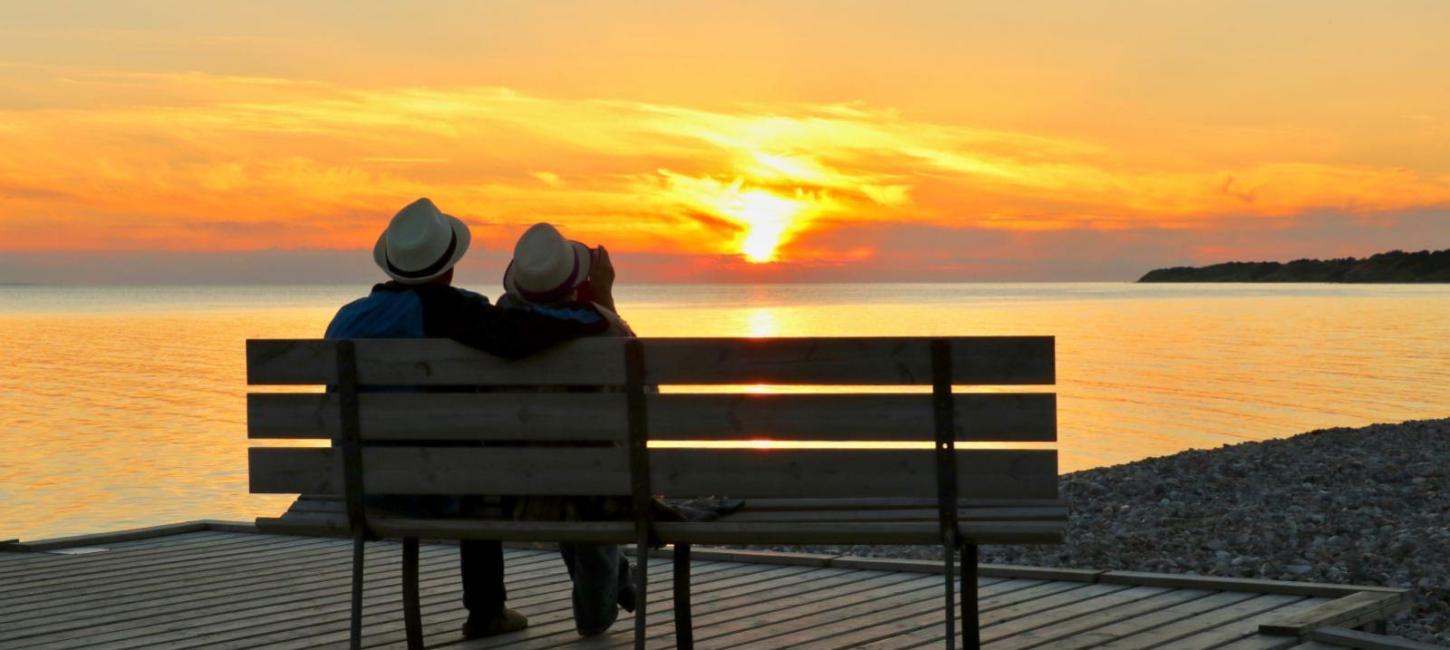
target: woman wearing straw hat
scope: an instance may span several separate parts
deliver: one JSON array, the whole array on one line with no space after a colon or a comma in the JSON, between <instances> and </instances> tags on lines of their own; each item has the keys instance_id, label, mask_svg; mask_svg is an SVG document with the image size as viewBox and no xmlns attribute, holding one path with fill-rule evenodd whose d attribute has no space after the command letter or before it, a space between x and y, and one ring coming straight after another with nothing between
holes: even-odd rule
<instances>
[{"instance_id":1,"label":"woman wearing straw hat","mask_svg":"<svg viewBox=\"0 0 1450 650\"><path fill-rule=\"evenodd\" d=\"M604 246L592 249L581 243L566 239L552 224L540 223L529 228L520 238L514 250L514 256L504 275L503 285L507 293L499 301L499 306L529 309L546 314L565 305L592 304L609 324L598 336L634 336L633 330L615 313L611 291L598 291L596 284L601 278L612 287L613 269ZM614 544L561 544L560 551L573 581L572 599L576 628L580 635L588 637L604 634L616 619L620 608L633 612L635 593L630 577L629 562ZM523 497L516 502L514 516L521 519L568 520L601 520L619 518L627 506L616 497L579 497Z\"/></svg>"}]
</instances>

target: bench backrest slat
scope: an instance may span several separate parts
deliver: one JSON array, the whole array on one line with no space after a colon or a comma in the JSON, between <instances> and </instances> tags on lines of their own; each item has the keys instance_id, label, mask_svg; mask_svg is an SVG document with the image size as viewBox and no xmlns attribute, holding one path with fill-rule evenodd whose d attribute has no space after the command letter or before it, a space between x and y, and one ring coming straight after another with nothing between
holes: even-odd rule
<instances>
[{"instance_id":1,"label":"bench backrest slat","mask_svg":"<svg viewBox=\"0 0 1450 650\"><path fill-rule=\"evenodd\" d=\"M658 440L737 440L767 437L780 440L884 441L933 441L932 397L928 394L726 394L653 394L646 397L650 436ZM360 431L363 440L425 441L430 440L623 440L627 438L626 396L621 393L371 393L359 395ZM1056 439L1056 397L1049 393L979 393L955 395L955 428L958 441L1049 442ZM339 431L339 414L336 394L253 394L248 396L248 431L251 438L330 438Z\"/></svg>"},{"instance_id":2,"label":"bench backrest slat","mask_svg":"<svg viewBox=\"0 0 1450 650\"><path fill-rule=\"evenodd\" d=\"M937 491L933 450L877 450L803 449L753 450L731 449L656 449L651 452L651 486L659 493L682 497L720 495L739 497L931 497ZM364 450L365 490L380 494L482 494L627 495L630 487L626 450L615 448L405 448L372 448ZM959 497L966 499L1017 498L1052 498L1056 496L1056 453L1044 450L966 450L957 452ZM257 493L339 493L342 489L341 459L334 449L315 448L251 449L251 489Z\"/></svg>"},{"instance_id":3,"label":"bench backrest slat","mask_svg":"<svg viewBox=\"0 0 1450 650\"><path fill-rule=\"evenodd\" d=\"M583 495L627 495L630 491L627 457L621 448L534 448L385 447L363 449L364 489L368 494ZM344 488L342 458L335 448L253 448L249 450L251 492L256 493L342 494Z\"/></svg>"},{"instance_id":4,"label":"bench backrest slat","mask_svg":"<svg viewBox=\"0 0 1450 650\"><path fill-rule=\"evenodd\" d=\"M713 384L914 385L931 384L930 338L902 337L897 338L673 339L643 339L647 384ZM621 338L590 338L572 342L521 361L507 361L444 339L356 340L359 381L361 385L621 385L625 382ZM1054 384L1055 378L1052 337L958 337L951 339L954 384L999 385ZM312 340L248 340L248 381L252 384L330 384L336 382L335 350L331 342Z\"/></svg>"}]
</instances>

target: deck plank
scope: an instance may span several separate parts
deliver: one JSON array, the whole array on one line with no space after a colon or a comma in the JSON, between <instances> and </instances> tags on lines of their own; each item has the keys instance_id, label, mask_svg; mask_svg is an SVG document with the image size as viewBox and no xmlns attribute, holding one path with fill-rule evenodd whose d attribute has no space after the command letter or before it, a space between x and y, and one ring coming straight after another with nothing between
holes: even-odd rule
<instances>
[{"instance_id":1,"label":"deck plank","mask_svg":"<svg viewBox=\"0 0 1450 650\"><path fill-rule=\"evenodd\" d=\"M1075 650L1102 645L1143 630L1165 625L1207 614L1252 598L1258 594L1246 592L1217 592L1207 597L1190 601L1111 623L1066 639L1057 640L1044 646L1053 650Z\"/></svg>"},{"instance_id":2,"label":"deck plank","mask_svg":"<svg viewBox=\"0 0 1450 650\"><path fill-rule=\"evenodd\" d=\"M89 630L90 637L99 648L161 647L170 643L188 643L208 633L240 629L256 629L269 623L268 614L296 618L311 609L337 608L345 611L348 603L347 587L350 573L344 573L314 589L295 589L285 584L276 590L246 594L232 603L199 607L191 603L183 604L170 612L147 619L126 621ZM366 562L365 603L395 601L398 588L400 563L396 557L380 557ZM433 560L422 575L422 588L431 592L444 588L457 577L457 560L449 558L441 558ZM55 647L62 647L80 637L60 634ZM543 574L527 567L521 578L526 579ZM196 634L198 619L205 621L206 633Z\"/></svg>"},{"instance_id":3,"label":"deck plank","mask_svg":"<svg viewBox=\"0 0 1450 650\"><path fill-rule=\"evenodd\" d=\"M12 601L4 612L0 612L0 622L44 616L57 611L69 611L77 605L107 601L116 603L145 602L162 597L188 595L208 585L223 580L245 579L269 575L277 566L275 557L263 554L258 554L237 560L196 567L180 575L158 571L128 580L94 580L82 586L40 592L42 598L28 602ZM336 551L323 545L315 549L293 550L287 559L293 561L312 561L301 574L312 573L326 568L326 563L320 561L332 557Z\"/></svg>"},{"instance_id":4,"label":"deck plank","mask_svg":"<svg viewBox=\"0 0 1450 650\"><path fill-rule=\"evenodd\" d=\"M910 574L835 570L842 573L828 578L819 578L808 583L794 583L764 591L708 601L695 606L693 621L699 630L720 630L732 623L778 611L798 611L804 607L813 607L824 601L839 597L868 598L878 594L879 590L920 578ZM663 648L675 648L672 610L669 621L650 625L647 629L647 646ZM633 646L633 635L621 632L612 635L612 647L624 648Z\"/></svg>"},{"instance_id":5,"label":"deck plank","mask_svg":"<svg viewBox=\"0 0 1450 650\"><path fill-rule=\"evenodd\" d=\"M570 594L567 588L543 615L530 618L530 628L504 639L486 640L471 644L469 648L523 648L546 647L577 640L572 615ZM696 592L703 597L729 590L749 587L776 577L789 577L809 571L810 567L752 567L748 569L741 565L735 565L713 574L694 573ZM672 607L672 596L669 586L669 564L663 563L657 571L653 562L647 602L650 620L656 620ZM632 629L632 615L621 611L615 630ZM401 641L404 637L400 618L396 628L390 638Z\"/></svg>"},{"instance_id":6,"label":"deck plank","mask_svg":"<svg viewBox=\"0 0 1450 650\"><path fill-rule=\"evenodd\" d=\"M1123 650L1142 650L1177 641L1213 628L1230 624L1257 615L1266 614L1290 604L1304 600L1302 596L1275 594L1264 594L1238 603L1166 625L1149 629L1106 643L1102 647Z\"/></svg>"},{"instance_id":7,"label":"deck plank","mask_svg":"<svg viewBox=\"0 0 1450 650\"><path fill-rule=\"evenodd\" d=\"M991 645L994 649L1015 650L1037 647L1056 641L1069 639L1113 622L1147 614L1211 595L1211 591L1186 589L1180 590L1149 587L1139 587L1122 593L1124 595L1141 590L1163 590L1145 598L1123 602L1083 614L1048 627L1024 631L1007 638L999 639Z\"/></svg>"},{"instance_id":8,"label":"deck plank","mask_svg":"<svg viewBox=\"0 0 1450 650\"><path fill-rule=\"evenodd\" d=\"M1223 644L1240 641L1259 635L1259 621L1254 619L1241 619L1192 636L1181 639L1174 642L1189 647L1216 647ZM1305 599L1276 608L1272 612L1275 616L1290 615L1307 610L1329 599Z\"/></svg>"},{"instance_id":9,"label":"deck plank","mask_svg":"<svg viewBox=\"0 0 1450 650\"><path fill-rule=\"evenodd\" d=\"M297 613L286 613L270 618L266 626L232 633L228 638L199 644L162 645L157 649L176 650L193 647L222 648L266 647L273 648L339 647L346 645L348 633L348 600L345 593L336 602ZM555 558L537 568L516 575L510 570L505 572L510 605L527 609L565 597L569 586L568 577L561 569L561 563ZM424 583L419 593L426 623L445 616L456 616L458 622L448 631L456 639L464 614L461 602L461 588L456 566L430 584ZM373 645L387 632L396 627L401 630L402 619L398 581L390 580L388 591L379 598L365 601L365 645Z\"/></svg>"},{"instance_id":10,"label":"deck plank","mask_svg":"<svg viewBox=\"0 0 1450 650\"><path fill-rule=\"evenodd\" d=\"M907 579L875 585L870 590L835 589L816 595L805 592L782 601L792 607L780 607L748 612L741 616L706 627L697 627L694 634L697 645L713 648L722 646L733 640L737 642L742 634L753 634L758 630L772 625L794 621L810 616L815 611L825 609L846 610L886 598L893 598L904 594L921 595L940 594L941 580L933 576L911 575ZM632 637L627 634L617 634L615 646L632 647ZM675 648L674 639L671 635L659 641L658 647L665 649Z\"/></svg>"},{"instance_id":11,"label":"deck plank","mask_svg":"<svg viewBox=\"0 0 1450 650\"><path fill-rule=\"evenodd\" d=\"M784 593L793 594L818 585L823 588L842 580L858 580L863 577L846 570L794 566L781 566L753 576L751 580L731 585L723 585L717 591L692 593L692 608L697 627L702 625L706 611L718 617L735 608L762 607ZM667 572L657 586L652 580L651 591L661 591L661 602L656 607L652 597L646 629L647 637L673 636L674 607L671 588ZM526 635L527 641L521 644L500 644L503 648L549 648L572 644L577 641L572 620L567 616L540 628L538 634ZM614 628L612 636L597 640L591 643L601 647L617 642L633 643L632 625L620 625ZM650 647L662 645L661 639L650 643Z\"/></svg>"},{"instance_id":12,"label":"deck plank","mask_svg":"<svg viewBox=\"0 0 1450 650\"><path fill-rule=\"evenodd\" d=\"M942 611L943 588L941 578L937 576L930 587L912 593L906 597L871 600L859 607L846 610L828 610L820 608L795 621L781 635L769 637L766 643L774 647L803 647L810 644L838 647L859 643L853 640L864 632L868 637L860 642L875 640L876 636L888 636L898 633L902 626L892 622L911 615L921 615L925 612L935 612L937 625L945 621ZM979 594L984 600L983 607L1004 606L1034 598L1044 590L1053 588L1055 583L1029 580L1006 580L1001 582L979 587ZM913 624L908 627L913 629L921 624ZM848 640L844 642L836 642L843 637Z\"/></svg>"},{"instance_id":13,"label":"deck plank","mask_svg":"<svg viewBox=\"0 0 1450 650\"><path fill-rule=\"evenodd\" d=\"M1009 636L1016 628L1014 624L1034 614L1086 601L1124 590L1123 585L1100 585L1083 583L1049 582L1037 588L1007 595L1003 600L984 596L979 606L982 641L986 642L994 637ZM928 644L941 645L945 635L945 620L940 607L933 609L920 609L908 616L901 616L895 621L860 630L846 636L826 639L804 646L812 648L881 647L909 647ZM959 635L961 631L959 622L957 629Z\"/></svg>"}]
</instances>

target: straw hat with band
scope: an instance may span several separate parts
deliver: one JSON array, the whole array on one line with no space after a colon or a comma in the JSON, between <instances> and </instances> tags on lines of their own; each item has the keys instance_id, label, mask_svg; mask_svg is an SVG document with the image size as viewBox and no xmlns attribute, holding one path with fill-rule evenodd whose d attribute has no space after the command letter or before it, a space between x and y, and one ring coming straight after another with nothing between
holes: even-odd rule
<instances>
[{"instance_id":1,"label":"straw hat with band","mask_svg":"<svg viewBox=\"0 0 1450 650\"><path fill-rule=\"evenodd\" d=\"M580 242L568 240L551 224L540 223L532 226L521 236L514 250L514 256L504 274L503 285L507 292L526 302L537 304L549 304L566 298L589 279L592 259L591 250Z\"/></svg>"},{"instance_id":2,"label":"straw hat with band","mask_svg":"<svg viewBox=\"0 0 1450 650\"><path fill-rule=\"evenodd\" d=\"M388 227L378 240L374 249L375 263L395 281L405 284L421 284L443 275L461 259L468 249L471 237L468 227L461 220L441 212L428 198L421 198L402 209L393 217Z\"/></svg>"}]
</instances>

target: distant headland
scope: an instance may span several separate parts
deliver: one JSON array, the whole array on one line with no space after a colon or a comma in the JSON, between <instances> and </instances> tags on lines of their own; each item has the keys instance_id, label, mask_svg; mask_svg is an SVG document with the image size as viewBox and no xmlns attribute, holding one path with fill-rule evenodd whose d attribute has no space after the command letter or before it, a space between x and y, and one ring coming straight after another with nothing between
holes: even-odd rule
<instances>
[{"instance_id":1,"label":"distant headland","mask_svg":"<svg viewBox=\"0 0 1450 650\"><path fill-rule=\"evenodd\" d=\"M1175 267L1152 270L1140 278L1138 282L1317 282L1354 283L1450 283L1450 249L1436 251L1405 252L1396 250L1365 258L1315 259L1299 259L1287 263L1271 262L1232 262L1200 267Z\"/></svg>"}]
</instances>

